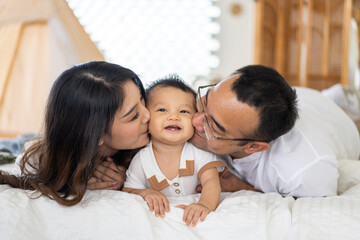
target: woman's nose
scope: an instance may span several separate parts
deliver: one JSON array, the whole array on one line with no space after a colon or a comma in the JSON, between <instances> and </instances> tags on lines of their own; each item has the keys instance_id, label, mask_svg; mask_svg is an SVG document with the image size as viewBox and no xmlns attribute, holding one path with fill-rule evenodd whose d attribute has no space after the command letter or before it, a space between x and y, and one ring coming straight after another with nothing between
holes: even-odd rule
<instances>
[{"instance_id":1,"label":"woman's nose","mask_svg":"<svg viewBox=\"0 0 360 240\"><path fill-rule=\"evenodd\" d=\"M197 112L193 115L192 122L192 123L195 129L196 128L199 132L203 132L204 131L203 126L204 118L204 114L202 113Z\"/></svg>"},{"instance_id":2,"label":"woman's nose","mask_svg":"<svg viewBox=\"0 0 360 240\"><path fill-rule=\"evenodd\" d=\"M144 116L142 120L142 123L145 124L149 122L150 118L150 114L149 110L145 107L144 108L144 112L143 116Z\"/></svg>"}]
</instances>

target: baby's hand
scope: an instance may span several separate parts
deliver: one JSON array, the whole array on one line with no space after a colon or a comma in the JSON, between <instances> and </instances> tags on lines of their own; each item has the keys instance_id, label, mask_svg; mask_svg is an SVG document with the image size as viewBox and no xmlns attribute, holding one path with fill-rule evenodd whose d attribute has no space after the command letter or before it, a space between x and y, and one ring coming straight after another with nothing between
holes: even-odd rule
<instances>
[{"instance_id":1,"label":"baby's hand","mask_svg":"<svg viewBox=\"0 0 360 240\"><path fill-rule=\"evenodd\" d=\"M201 222L205 220L206 217L211 211L207 206L201 203L193 203L189 205L181 205L175 206L184 209L183 220L186 224L188 226L192 225L192 227L195 227L199 219L199 217Z\"/></svg>"},{"instance_id":2,"label":"baby's hand","mask_svg":"<svg viewBox=\"0 0 360 240\"><path fill-rule=\"evenodd\" d=\"M150 211L152 212L155 211L155 216L161 216L162 218L165 217L165 211L168 212L170 211L169 201L168 200L164 194L158 191L151 189L144 189L140 195L142 196L147 203Z\"/></svg>"}]
</instances>

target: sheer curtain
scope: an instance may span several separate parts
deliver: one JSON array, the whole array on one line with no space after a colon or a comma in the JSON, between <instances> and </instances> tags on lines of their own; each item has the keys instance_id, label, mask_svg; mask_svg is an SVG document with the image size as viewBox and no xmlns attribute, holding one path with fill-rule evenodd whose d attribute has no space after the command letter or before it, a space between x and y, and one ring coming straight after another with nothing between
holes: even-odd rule
<instances>
[{"instance_id":1,"label":"sheer curtain","mask_svg":"<svg viewBox=\"0 0 360 240\"><path fill-rule=\"evenodd\" d=\"M67 0L70 6L91 37L97 44L107 61L113 62L130 68L138 74L144 82L149 82L170 73L177 73L189 83L193 82L196 78L209 75L211 69L217 67L219 61L215 53L219 46L216 36L221 29L216 19L220 14L220 10L212 0L95 0Z\"/></svg>"}]
</instances>

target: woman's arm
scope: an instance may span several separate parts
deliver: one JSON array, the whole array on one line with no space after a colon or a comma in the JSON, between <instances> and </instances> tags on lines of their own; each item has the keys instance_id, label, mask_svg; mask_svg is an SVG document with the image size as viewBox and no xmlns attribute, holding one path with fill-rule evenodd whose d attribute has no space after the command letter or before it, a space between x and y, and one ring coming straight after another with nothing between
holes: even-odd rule
<instances>
[{"instance_id":1,"label":"woman's arm","mask_svg":"<svg viewBox=\"0 0 360 240\"><path fill-rule=\"evenodd\" d=\"M126 171L129 167L132 160L135 155L140 149L134 149L132 150L119 150L116 154L111 157L109 157L103 162L97 166L93 175L88 182L87 189L95 190L108 189L117 190L122 188L124 184L126 177Z\"/></svg>"},{"instance_id":2,"label":"woman's arm","mask_svg":"<svg viewBox=\"0 0 360 240\"><path fill-rule=\"evenodd\" d=\"M93 175L88 182L87 189L93 190L110 189L115 190L120 189L123 187L126 177L126 168L122 166L116 165L112 159L108 157L106 161L103 162L97 166Z\"/></svg>"}]
</instances>

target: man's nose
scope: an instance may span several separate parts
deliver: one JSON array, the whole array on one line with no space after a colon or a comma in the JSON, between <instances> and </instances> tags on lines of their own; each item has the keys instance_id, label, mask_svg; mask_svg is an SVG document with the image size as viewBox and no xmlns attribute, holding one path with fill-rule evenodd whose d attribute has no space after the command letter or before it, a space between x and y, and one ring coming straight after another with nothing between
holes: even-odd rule
<instances>
[{"instance_id":1,"label":"man's nose","mask_svg":"<svg viewBox=\"0 0 360 240\"><path fill-rule=\"evenodd\" d=\"M198 131L203 132L204 129L203 128L204 115L205 114L201 113L198 112L194 114L192 119L192 123L193 125Z\"/></svg>"}]
</instances>

